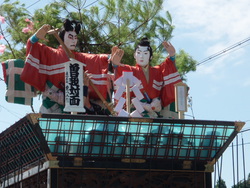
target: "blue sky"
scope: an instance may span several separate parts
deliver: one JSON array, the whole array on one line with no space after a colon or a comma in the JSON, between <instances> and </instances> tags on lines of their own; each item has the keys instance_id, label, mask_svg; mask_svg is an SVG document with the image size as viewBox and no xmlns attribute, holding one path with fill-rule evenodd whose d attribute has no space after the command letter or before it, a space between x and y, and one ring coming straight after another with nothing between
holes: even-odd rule
<instances>
[{"instance_id":1,"label":"blue sky","mask_svg":"<svg viewBox=\"0 0 250 188\"><path fill-rule=\"evenodd\" d=\"M178 49L183 49L199 62L237 43L250 37L250 14L249 9L250 5L250 1L246 0L191 0L187 1L181 0L169 0L164 2L164 9L169 10L172 16L173 22L176 28L173 33L174 36L171 41L178 51ZM188 73L187 77L190 90L189 94L192 98L193 108L195 119L236 121L245 121L246 123L243 130L250 128L250 112L249 108L250 102L249 98L250 90L250 76L249 72L250 68L249 54L250 48L250 41L249 41L226 53L219 58L214 59L198 66L196 72ZM233 175L231 147L229 147L223 155L223 161L222 178L225 180L228 187L233 185ZM239 140L243 139L245 143L245 154L249 154L250 147L249 144L249 131L239 134ZM239 179L243 179L243 174L242 155L239 155ZM250 173L250 160L246 161L246 174ZM192 115L190 108L187 115ZM242 152L240 146L239 153ZM237 143L234 140L234 145Z\"/></svg>"},{"instance_id":2,"label":"blue sky","mask_svg":"<svg viewBox=\"0 0 250 188\"><path fill-rule=\"evenodd\" d=\"M175 47L177 51L183 49L199 62L214 54L250 37L250 0L191 0L187 1L183 0L164 0L164 10L168 10L172 16L173 22L175 28L171 42ZM243 130L250 128L250 112L249 108L250 102L249 98L250 92L250 73L249 75L250 65L249 55L250 49L250 40L234 49L229 51L218 58L213 59L197 67L197 72L187 73L187 83L190 88L189 96L192 97L192 111L190 107L184 118L191 119L193 115L195 119L208 120L245 121L246 123ZM0 81L0 132L4 130L28 113L32 113L30 107L22 106L5 102L4 98L6 85L3 81ZM223 163L222 178L226 181L227 187L233 185L233 181L231 147L229 147L223 155ZM244 139L245 144L245 154L249 154L250 144L249 131L239 134L239 140ZM45 2L53 2L47 0L30 7L31 10L45 5ZM37 113L38 112L41 101L36 98L34 108ZM243 179L242 160L239 161L240 174L240 179ZM246 174L250 173L250 160L246 161ZM1 66L0 71L0 78L3 78ZM32 4L25 3L28 6ZM241 147L239 151L241 154Z\"/></svg>"},{"instance_id":3,"label":"blue sky","mask_svg":"<svg viewBox=\"0 0 250 188\"><path fill-rule=\"evenodd\" d=\"M250 23L250 14L247 7L250 7L250 2L246 0L222 0L218 1L208 0L203 1L193 0L189 1L173 0L165 1L165 9L170 11L173 19L173 23L176 27L173 34L172 44L178 49L183 49L199 62L212 55L230 46L250 37L249 27ZM250 65L248 55L250 48L250 41L240 46L234 50L229 51L219 58L215 59L198 66L196 72L189 73L187 76L187 83L190 87L190 95L193 100L193 108L196 119L237 120L245 121L250 119L248 111L249 102L248 98L250 82L250 77L248 72Z\"/></svg>"}]
</instances>

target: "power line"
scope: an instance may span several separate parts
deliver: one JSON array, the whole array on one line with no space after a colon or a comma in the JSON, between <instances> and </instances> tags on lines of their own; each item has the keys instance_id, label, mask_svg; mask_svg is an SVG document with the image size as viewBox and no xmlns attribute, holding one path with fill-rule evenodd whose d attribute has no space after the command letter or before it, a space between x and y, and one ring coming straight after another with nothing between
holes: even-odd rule
<instances>
[{"instance_id":1,"label":"power line","mask_svg":"<svg viewBox=\"0 0 250 188\"><path fill-rule=\"evenodd\" d=\"M248 42L249 40L250 42L250 37L247 38L234 44L233 45L226 48L225 49L218 52L206 58L198 63L197 62L197 66L205 63L206 62L211 60L224 54L229 51L234 49L242 45L243 44ZM247 45L249 45L248 43Z\"/></svg>"},{"instance_id":2,"label":"power line","mask_svg":"<svg viewBox=\"0 0 250 188\"><path fill-rule=\"evenodd\" d=\"M1 112L1 108L5 110L14 116L18 118L20 118L22 115L10 110L5 107L1 105L0 106L0 110Z\"/></svg>"},{"instance_id":3,"label":"power line","mask_svg":"<svg viewBox=\"0 0 250 188\"><path fill-rule=\"evenodd\" d=\"M98 2L100 0L97 0L93 2L88 5L87 5L83 8L86 8Z\"/></svg>"},{"instance_id":4,"label":"power line","mask_svg":"<svg viewBox=\"0 0 250 188\"><path fill-rule=\"evenodd\" d=\"M27 7L27 9L33 6L39 2L40 1L42 0L37 0L37 1Z\"/></svg>"},{"instance_id":5,"label":"power line","mask_svg":"<svg viewBox=\"0 0 250 188\"><path fill-rule=\"evenodd\" d=\"M239 131L242 133L248 131L250 131L250 129L246 129L246 130Z\"/></svg>"},{"instance_id":6,"label":"power line","mask_svg":"<svg viewBox=\"0 0 250 188\"><path fill-rule=\"evenodd\" d=\"M249 145L250 145L250 142L245 142L247 143L239 144L235 145L238 147L244 145L242 146ZM227 147L234 147L231 145L229 146Z\"/></svg>"}]
</instances>

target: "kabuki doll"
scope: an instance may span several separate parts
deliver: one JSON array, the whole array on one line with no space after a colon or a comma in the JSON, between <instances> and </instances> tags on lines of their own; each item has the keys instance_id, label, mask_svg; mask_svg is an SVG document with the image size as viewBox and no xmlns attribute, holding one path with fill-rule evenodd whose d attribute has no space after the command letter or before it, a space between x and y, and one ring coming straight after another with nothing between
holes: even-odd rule
<instances>
[{"instance_id":1,"label":"kabuki doll","mask_svg":"<svg viewBox=\"0 0 250 188\"><path fill-rule=\"evenodd\" d=\"M134 97L139 99L131 102L135 102L134 105L136 108L138 105L136 116L143 117L158 117L159 113L162 109L162 108L167 106L171 103L175 101L175 97L174 86L176 83L181 82L181 79L175 65L175 49L170 42L163 41L163 45L168 53L170 55L161 64L156 66L152 66L149 64L153 56L152 47L151 49L150 43L147 38L143 38L139 43L136 48L134 53L134 57L136 61L136 66L124 65L120 66L114 65L115 69L115 88L117 92L121 84L117 81L124 75L124 72L131 72L137 81L133 81L138 88L141 93L135 92L131 92L131 100ZM140 110L140 106L144 107Z\"/></svg>"},{"instance_id":2,"label":"kabuki doll","mask_svg":"<svg viewBox=\"0 0 250 188\"><path fill-rule=\"evenodd\" d=\"M40 110L41 113L63 113L64 101L65 73L64 63L69 61L69 58L61 45L57 49L47 46L39 41L42 40L47 40L45 37L47 33L51 28L49 24L45 24L32 36L27 40L26 60L24 69L20 78L25 82L33 86L38 90L42 92L43 100ZM108 91L107 87L108 77L108 65L111 58L114 65L117 61L109 54L92 54L76 52L75 49L79 38L77 38L81 28L81 24L79 22L66 19L64 22L63 28L59 32L59 36L67 47L72 53L77 61L83 63L84 67L84 71L91 75L90 78L96 87L106 100L108 97L107 93ZM86 104L87 108L93 110L93 106L90 104L98 103L97 106L101 103L98 96L93 89L94 88L88 87L88 96L90 103Z\"/></svg>"}]
</instances>

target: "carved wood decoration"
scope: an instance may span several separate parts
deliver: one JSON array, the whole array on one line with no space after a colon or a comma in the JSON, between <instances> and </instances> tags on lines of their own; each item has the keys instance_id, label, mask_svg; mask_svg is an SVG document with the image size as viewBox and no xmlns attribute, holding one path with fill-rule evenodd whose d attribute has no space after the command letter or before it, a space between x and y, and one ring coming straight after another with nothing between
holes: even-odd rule
<instances>
[{"instance_id":1,"label":"carved wood decoration","mask_svg":"<svg viewBox=\"0 0 250 188\"><path fill-rule=\"evenodd\" d=\"M198 188L205 187L205 174L196 172L192 173L175 172L167 171L140 171L104 170L65 170L59 169L57 176L58 187L77 188L103 188L101 187L110 188L171 188Z\"/></svg>"}]
</instances>

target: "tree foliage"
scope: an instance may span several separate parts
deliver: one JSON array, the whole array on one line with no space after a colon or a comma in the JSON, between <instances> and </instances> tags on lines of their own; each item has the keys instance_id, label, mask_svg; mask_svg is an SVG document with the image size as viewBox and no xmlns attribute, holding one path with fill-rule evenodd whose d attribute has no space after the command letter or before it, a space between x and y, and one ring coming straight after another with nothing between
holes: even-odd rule
<instances>
[{"instance_id":1,"label":"tree foliage","mask_svg":"<svg viewBox=\"0 0 250 188\"><path fill-rule=\"evenodd\" d=\"M242 180L237 183L237 184L232 186L232 188L250 188L250 172L248 175L248 179L246 180Z\"/></svg>"},{"instance_id":2,"label":"tree foliage","mask_svg":"<svg viewBox=\"0 0 250 188\"><path fill-rule=\"evenodd\" d=\"M234 188L250 188L250 172L248 175L248 179L246 180L241 180L234 185L230 187ZM227 188L225 181L223 179L219 178L216 183L215 188Z\"/></svg>"},{"instance_id":3,"label":"tree foliage","mask_svg":"<svg viewBox=\"0 0 250 188\"><path fill-rule=\"evenodd\" d=\"M227 188L226 184L224 180L220 178L221 179L218 179L216 183L215 188Z\"/></svg>"},{"instance_id":4,"label":"tree foliage","mask_svg":"<svg viewBox=\"0 0 250 188\"><path fill-rule=\"evenodd\" d=\"M12 59L24 59L26 51L25 47L27 39L39 28L44 24L49 24L55 28L61 28L63 20L66 18L79 20L82 24L82 29L79 36L79 44L78 51L89 53L110 53L112 46L117 45L125 51L123 63L132 65L135 63L133 55L136 44L142 37L149 37L154 53L154 57L150 64L154 65L159 64L167 56L161 44L164 40L171 40L174 27L171 15L168 11L162 13L163 0L144 0L106 0L100 1L74 0L64 0L56 1L39 9L35 10L33 14L27 11L24 4L19 2L11 3L7 0L4 1L0 8L0 15L6 18L6 25L3 29L3 24L0 25L0 31L4 38L7 44L6 52L1 56L1 60ZM196 65L196 61L182 49L177 56L177 66L181 75L185 77L186 72L195 71ZM44 42L49 46L57 48L58 44L56 40L53 36L47 36L50 42ZM28 23L27 19L31 20L33 24L32 29L26 33L21 30L26 27Z\"/></svg>"}]
</instances>

